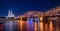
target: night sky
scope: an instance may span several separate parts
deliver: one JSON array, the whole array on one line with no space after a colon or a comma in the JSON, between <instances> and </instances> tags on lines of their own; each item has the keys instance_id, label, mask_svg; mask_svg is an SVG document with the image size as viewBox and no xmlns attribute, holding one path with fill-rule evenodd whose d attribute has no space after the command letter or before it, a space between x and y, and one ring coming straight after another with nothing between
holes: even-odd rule
<instances>
[{"instance_id":1,"label":"night sky","mask_svg":"<svg viewBox=\"0 0 60 31\"><path fill-rule=\"evenodd\" d=\"M12 9L13 12L16 16L19 15L23 14L28 11L35 11L33 10L40 11L45 11L52 8L60 5L60 1L58 0L0 0L0 16L7 16L8 14L8 9Z\"/></svg>"}]
</instances>

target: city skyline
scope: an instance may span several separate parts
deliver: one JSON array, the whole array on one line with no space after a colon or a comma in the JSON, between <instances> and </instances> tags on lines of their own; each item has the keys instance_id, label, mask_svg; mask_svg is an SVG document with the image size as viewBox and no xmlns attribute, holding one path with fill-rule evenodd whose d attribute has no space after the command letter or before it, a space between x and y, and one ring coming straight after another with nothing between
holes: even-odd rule
<instances>
[{"instance_id":1,"label":"city skyline","mask_svg":"<svg viewBox=\"0 0 60 31\"><path fill-rule=\"evenodd\" d=\"M32 14L33 16L34 13L39 14L44 13L42 14L51 13L49 12L53 13L55 11L53 10L58 11L54 9L59 9L60 10L60 6L57 6L55 7L43 12L44 11L33 11L35 10L31 11L28 11L23 14L16 15L18 16L22 16ZM9 8L7 15L7 17L15 17L16 16L11 8L10 10ZM4 15L3 14L3 16L4 16ZM60 11L59 11L59 12L60 12Z\"/></svg>"},{"instance_id":2,"label":"city skyline","mask_svg":"<svg viewBox=\"0 0 60 31\"><path fill-rule=\"evenodd\" d=\"M0 0L0 31L60 31L60 0Z\"/></svg>"},{"instance_id":3,"label":"city skyline","mask_svg":"<svg viewBox=\"0 0 60 31\"><path fill-rule=\"evenodd\" d=\"M60 14L60 6L56 6L56 7L50 9L44 12L42 11L28 11L25 13L21 15L19 15L16 17L20 16L23 17L21 16L26 17L27 15L27 18L30 14L31 17L32 15L37 16L38 15L39 16L43 14L43 15L47 15L45 14L49 15L53 14L51 15L56 14ZM8 13L8 17L15 17L16 16L13 11L11 10L13 9L9 9Z\"/></svg>"},{"instance_id":4,"label":"city skyline","mask_svg":"<svg viewBox=\"0 0 60 31\"><path fill-rule=\"evenodd\" d=\"M7 16L8 12L8 9L12 9L12 10L16 16L21 15L29 11L46 11L57 6L60 6L60 0L0 0L0 16Z\"/></svg>"}]
</instances>

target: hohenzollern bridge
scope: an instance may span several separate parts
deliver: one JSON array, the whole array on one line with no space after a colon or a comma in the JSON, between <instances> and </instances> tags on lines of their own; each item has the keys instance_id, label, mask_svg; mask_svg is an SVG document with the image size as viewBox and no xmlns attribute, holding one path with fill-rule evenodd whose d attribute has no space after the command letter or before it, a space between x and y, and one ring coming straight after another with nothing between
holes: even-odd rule
<instances>
[{"instance_id":1,"label":"hohenzollern bridge","mask_svg":"<svg viewBox=\"0 0 60 31\"><path fill-rule=\"evenodd\" d=\"M4 17L0 17L0 20L21 20L21 19L25 21L28 21L26 20L30 18L31 19L37 18L41 21L56 21L56 22L60 21L60 6L56 6L58 7L51 8L51 9L44 12L38 11L29 11L22 15L17 16L16 18L14 17L10 17L6 18Z\"/></svg>"}]
</instances>

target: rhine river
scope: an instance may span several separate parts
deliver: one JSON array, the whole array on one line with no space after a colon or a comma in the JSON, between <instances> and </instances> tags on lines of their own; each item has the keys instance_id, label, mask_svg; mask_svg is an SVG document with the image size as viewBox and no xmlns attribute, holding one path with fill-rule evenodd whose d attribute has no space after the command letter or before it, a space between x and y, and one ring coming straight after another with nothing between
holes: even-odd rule
<instances>
[{"instance_id":1,"label":"rhine river","mask_svg":"<svg viewBox=\"0 0 60 31\"><path fill-rule=\"evenodd\" d=\"M27 21L22 21L18 20L16 21L5 21L4 23L0 24L0 31L60 31L60 23L53 23L51 20L49 23L39 22Z\"/></svg>"}]
</instances>

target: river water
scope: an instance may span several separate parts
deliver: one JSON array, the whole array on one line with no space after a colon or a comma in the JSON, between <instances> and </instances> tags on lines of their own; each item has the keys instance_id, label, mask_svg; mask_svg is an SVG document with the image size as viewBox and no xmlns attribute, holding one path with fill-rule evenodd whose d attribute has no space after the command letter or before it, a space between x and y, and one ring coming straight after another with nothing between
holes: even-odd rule
<instances>
[{"instance_id":1,"label":"river water","mask_svg":"<svg viewBox=\"0 0 60 31\"><path fill-rule=\"evenodd\" d=\"M0 31L60 31L60 24L59 26L60 23L56 23L54 24L51 20L49 23L39 22L27 21L23 21L18 20L14 21L5 21L4 23L0 24Z\"/></svg>"}]
</instances>

